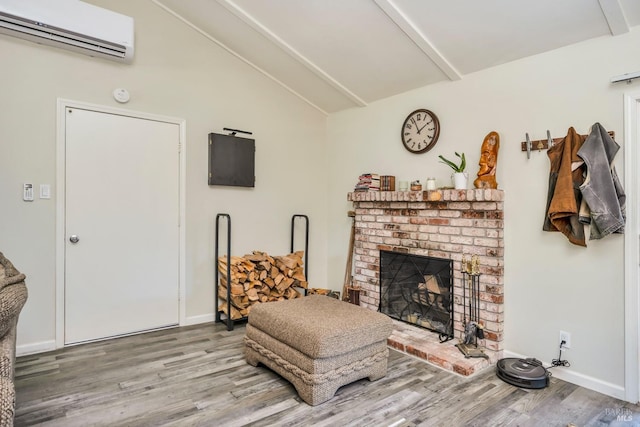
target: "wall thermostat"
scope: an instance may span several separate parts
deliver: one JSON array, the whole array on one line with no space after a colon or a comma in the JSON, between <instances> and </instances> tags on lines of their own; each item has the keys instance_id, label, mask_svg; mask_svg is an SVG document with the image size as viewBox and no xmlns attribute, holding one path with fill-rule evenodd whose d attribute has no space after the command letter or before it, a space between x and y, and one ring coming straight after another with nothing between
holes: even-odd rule
<instances>
[{"instance_id":1,"label":"wall thermostat","mask_svg":"<svg viewBox=\"0 0 640 427\"><path fill-rule=\"evenodd\" d=\"M23 186L23 200L25 201L29 201L29 202L34 200L33 185L32 183L24 183Z\"/></svg>"},{"instance_id":2,"label":"wall thermostat","mask_svg":"<svg viewBox=\"0 0 640 427\"><path fill-rule=\"evenodd\" d=\"M116 101L120 103L127 103L130 99L130 95L128 91L126 89L122 88L118 88L113 91L113 96Z\"/></svg>"}]
</instances>

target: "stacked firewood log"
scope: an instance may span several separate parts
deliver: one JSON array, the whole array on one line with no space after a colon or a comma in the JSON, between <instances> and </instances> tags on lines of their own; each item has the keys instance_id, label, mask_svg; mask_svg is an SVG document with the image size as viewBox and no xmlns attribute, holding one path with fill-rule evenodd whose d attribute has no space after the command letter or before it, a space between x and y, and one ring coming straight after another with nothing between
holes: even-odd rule
<instances>
[{"instance_id":1,"label":"stacked firewood log","mask_svg":"<svg viewBox=\"0 0 640 427\"><path fill-rule=\"evenodd\" d=\"M231 319L235 320L248 316L253 304L297 298L303 296L296 288L306 289L308 285L304 274L302 257L304 252L300 251L283 256L271 256L264 252L254 251L253 253L240 257L231 256L230 269L231 281L227 277L227 256L218 257L218 269L220 273L220 282L218 286L218 295L221 302L219 310L229 316L227 312L227 287L230 282Z\"/></svg>"}]
</instances>

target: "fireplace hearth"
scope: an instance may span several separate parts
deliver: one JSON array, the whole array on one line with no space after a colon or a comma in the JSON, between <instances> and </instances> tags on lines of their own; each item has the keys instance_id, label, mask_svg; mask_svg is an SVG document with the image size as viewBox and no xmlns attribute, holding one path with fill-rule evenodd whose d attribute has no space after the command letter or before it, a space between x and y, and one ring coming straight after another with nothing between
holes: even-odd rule
<instances>
[{"instance_id":1,"label":"fireplace hearth","mask_svg":"<svg viewBox=\"0 0 640 427\"><path fill-rule=\"evenodd\" d=\"M387 251L380 251L380 312L384 313L393 318L437 332L442 343L453 338L453 303L452 296L453 264L451 260L440 258Z\"/></svg>"}]
</instances>

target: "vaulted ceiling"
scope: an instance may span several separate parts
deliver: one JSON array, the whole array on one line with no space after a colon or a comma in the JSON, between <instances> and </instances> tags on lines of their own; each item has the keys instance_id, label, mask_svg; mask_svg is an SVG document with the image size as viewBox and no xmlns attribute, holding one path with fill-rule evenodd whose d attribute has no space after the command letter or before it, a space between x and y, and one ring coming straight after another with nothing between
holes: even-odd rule
<instances>
[{"instance_id":1,"label":"vaulted ceiling","mask_svg":"<svg viewBox=\"0 0 640 427\"><path fill-rule=\"evenodd\" d=\"M640 24L640 1L632 0L312 0L152 0L206 37L265 74L321 111L329 113L358 106L433 83L463 79L467 74L604 35L617 36Z\"/></svg>"}]
</instances>

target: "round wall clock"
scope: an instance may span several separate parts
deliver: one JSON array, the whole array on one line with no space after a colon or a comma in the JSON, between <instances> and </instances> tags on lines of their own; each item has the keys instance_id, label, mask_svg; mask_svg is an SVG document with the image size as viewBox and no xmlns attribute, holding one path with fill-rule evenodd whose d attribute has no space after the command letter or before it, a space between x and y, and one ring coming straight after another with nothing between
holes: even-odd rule
<instances>
[{"instance_id":1,"label":"round wall clock","mask_svg":"<svg viewBox=\"0 0 640 427\"><path fill-rule=\"evenodd\" d=\"M426 152L435 146L439 136L440 128L439 121L436 115L431 111L424 109L418 109L409 114L403 124L401 131L401 139L404 146L407 150L413 153L421 153Z\"/></svg>"}]
</instances>

